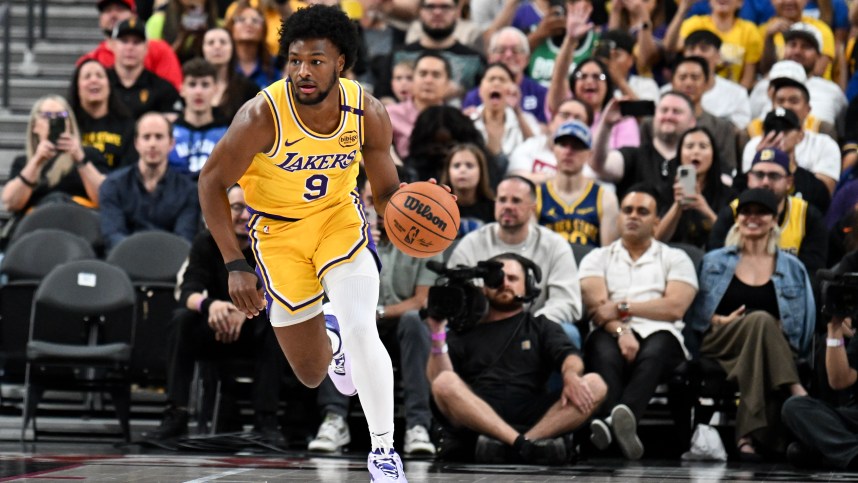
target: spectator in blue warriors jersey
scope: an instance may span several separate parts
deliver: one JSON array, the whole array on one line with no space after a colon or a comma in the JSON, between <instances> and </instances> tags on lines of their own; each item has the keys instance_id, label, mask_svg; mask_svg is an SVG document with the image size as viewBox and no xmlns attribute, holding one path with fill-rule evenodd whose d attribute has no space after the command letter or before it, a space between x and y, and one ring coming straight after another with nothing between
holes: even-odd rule
<instances>
[{"instance_id":1,"label":"spectator in blue warriors jersey","mask_svg":"<svg viewBox=\"0 0 858 483\"><path fill-rule=\"evenodd\" d=\"M216 92L216 68L201 58L195 58L183 64L183 82L181 92L185 105L183 112L173 127L174 146L169 155L169 167L174 171L189 175L196 179L216 144L226 132L228 126L225 121L216 117L212 102Z\"/></svg>"},{"instance_id":2,"label":"spectator in blue warriors jersey","mask_svg":"<svg viewBox=\"0 0 858 483\"><path fill-rule=\"evenodd\" d=\"M451 186L453 194L457 195L457 204L460 214L460 226L457 238L461 238L468 233L494 221L494 192L490 185L486 156L483 150L475 144L469 143L463 143L454 146L445 160L444 167L441 177L441 183Z\"/></svg>"},{"instance_id":3,"label":"spectator in blue warriors jersey","mask_svg":"<svg viewBox=\"0 0 858 483\"><path fill-rule=\"evenodd\" d=\"M248 317L257 317L265 308L282 350L298 379L308 387L317 387L328 374L341 394L358 395L367 421L372 449L366 463L373 482L406 482L401 460L393 447L394 422L393 373L390 357L379 338L376 322L379 297L379 260L355 186L361 161L373 190L373 201L378 214L382 217L389 199L401 186L391 154L392 130L384 104L365 92L359 83L342 77L357 59L358 34L353 23L338 6L313 5L299 10L284 21L281 31L281 51L287 59L284 79L275 82L242 108L204 166L199 179L200 200L206 220L229 271L229 291L234 304ZM246 261L232 232L226 189L237 181L245 190L245 200L252 215L248 225L257 264L255 271ZM327 294L334 314L323 314L322 300Z\"/></svg>"},{"instance_id":4,"label":"spectator in blue warriors jersey","mask_svg":"<svg viewBox=\"0 0 858 483\"><path fill-rule=\"evenodd\" d=\"M590 155L591 135L589 128L580 121L574 120L561 125L555 133L553 150L557 160L557 176L539 185L537 192L536 210L538 215L538 223L560 234L570 242L595 247L608 245L618 237L618 229L616 224L618 209L616 195L581 173Z\"/></svg>"}]
</instances>

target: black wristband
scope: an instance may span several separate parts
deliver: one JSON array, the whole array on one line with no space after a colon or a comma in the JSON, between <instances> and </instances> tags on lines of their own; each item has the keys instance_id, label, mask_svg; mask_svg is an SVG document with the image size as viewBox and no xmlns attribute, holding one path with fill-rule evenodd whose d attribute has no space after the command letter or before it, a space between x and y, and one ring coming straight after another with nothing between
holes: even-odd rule
<instances>
[{"instance_id":1,"label":"black wristband","mask_svg":"<svg viewBox=\"0 0 858 483\"><path fill-rule=\"evenodd\" d=\"M209 311L210 307L214 301L210 298L206 297L202 302L200 306L200 313L203 315L208 316Z\"/></svg>"},{"instance_id":2,"label":"black wristband","mask_svg":"<svg viewBox=\"0 0 858 483\"><path fill-rule=\"evenodd\" d=\"M21 182L30 188L33 189L37 187L37 183L31 181L27 179L21 174L20 173L16 176Z\"/></svg>"},{"instance_id":3,"label":"black wristband","mask_svg":"<svg viewBox=\"0 0 858 483\"><path fill-rule=\"evenodd\" d=\"M225 266L228 272L239 271L251 273L256 275L256 272L254 268L252 268L246 260L242 258L243 259L237 259L226 263Z\"/></svg>"}]
</instances>

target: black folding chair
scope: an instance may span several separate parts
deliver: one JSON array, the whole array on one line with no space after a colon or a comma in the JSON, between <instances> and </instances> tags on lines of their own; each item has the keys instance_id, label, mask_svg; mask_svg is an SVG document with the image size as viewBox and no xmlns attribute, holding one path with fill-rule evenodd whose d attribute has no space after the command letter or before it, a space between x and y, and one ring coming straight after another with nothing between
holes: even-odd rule
<instances>
[{"instance_id":1,"label":"black folding chair","mask_svg":"<svg viewBox=\"0 0 858 483\"><path fill-rule=\"evenodd\" d=\"M174 293L178 274L187 259L191 245L183 238L168 232L158 231L146 231L136 233L121 241L109 254L107 259L109 263L122 269L129 275L137 293L138 301L138 322L135 337L136 342L132 356L132 376L137 382L160 383L166 381L167 347L164 341L173 312L177 307L177 301Z\"/></svg>"},{"instance_id":2,"label":"black folding chair","mask_svg":"<svg viewBox=\"0 0 858 483\"><path fill-rule=\"evenodd\" d=\"M0 266L0 348L0 365L3 369L2 381L20 383L24 381L25 348L29 335L29 325L33 296L41 280L54 268L63 263L76 260L95 259L95 254L90 244L83 238L72 233L54 229L38 229L22 236L10 245Z\"/></svg>"},{"instance_id":3,"label":"black folding chair","mask_svg":"<svg viewBox=\"0 0 858 483\"><path fill-rule=\"evenodd\" d=\"M33 420L33 438L37 440L36 411L46 389L86 392L110 393L125 441L130 441L130 387L129 368L132 350L136 315L136 298L134 289L128 276L120 269L98 260L83 260L63 264L52 270L39 285L34 297L30 326L30 336L26 348L26 389L21 436L22 443L29 423Z\"/></svg>"}]
</instances>

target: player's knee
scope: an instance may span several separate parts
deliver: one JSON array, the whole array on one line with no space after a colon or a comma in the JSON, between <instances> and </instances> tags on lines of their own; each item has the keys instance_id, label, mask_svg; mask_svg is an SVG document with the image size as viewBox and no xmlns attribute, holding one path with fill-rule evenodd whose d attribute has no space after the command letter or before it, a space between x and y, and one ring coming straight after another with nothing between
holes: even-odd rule
<instances>
[{"instance_id":1,"label":"player's knee","mask_svg":"<svg viewBox=\"0 0 858 483\"><path fill-rule=\"evenodd\" d=\"M327 365L322 366L307 362L291 366L295 375L302 384L310 388L315 388L320 385L327 375Z\"/></svg>"}]
</instances>

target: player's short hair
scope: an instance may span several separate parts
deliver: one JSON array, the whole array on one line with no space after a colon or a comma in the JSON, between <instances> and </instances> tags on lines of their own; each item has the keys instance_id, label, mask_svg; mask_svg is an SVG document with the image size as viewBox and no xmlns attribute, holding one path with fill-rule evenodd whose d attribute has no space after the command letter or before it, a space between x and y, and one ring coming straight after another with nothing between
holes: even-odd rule
<instances>
[{"instance_id":1,"label":"player's short hair","mask_svg":"<svg viewBox=\"0 0 858 483\"><path fill-rule=\"evenodd\" d=\"M316 4L300 9L283 21L280 33L280 50L283 57L287 56L290 45L296 40L315 39L326 39L336 46L340 53L345 56L344 70L351 68L355 63L359 41L359 37L355 25L338 6L328 6Z\"/></svg>"}]
</instances>

